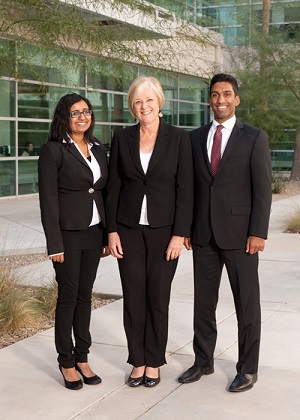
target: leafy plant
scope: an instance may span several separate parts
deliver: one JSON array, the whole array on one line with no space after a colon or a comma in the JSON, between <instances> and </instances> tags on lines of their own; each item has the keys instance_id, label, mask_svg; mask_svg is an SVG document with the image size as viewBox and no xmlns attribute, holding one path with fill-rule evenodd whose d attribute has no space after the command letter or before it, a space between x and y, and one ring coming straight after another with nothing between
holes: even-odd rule
<instances>
[{"instance_id":1,"label":"leafy plant","mask_svg":"<svg viewBox=\"0 0 300 420\"><path fill-rule=\"evenodd\" d=\"M283 192L285 188L286 181L287 181L285 177L278 175L274 175L272 179L272 193L275 194L279 194Z\"/></svg>"}]
</instances>

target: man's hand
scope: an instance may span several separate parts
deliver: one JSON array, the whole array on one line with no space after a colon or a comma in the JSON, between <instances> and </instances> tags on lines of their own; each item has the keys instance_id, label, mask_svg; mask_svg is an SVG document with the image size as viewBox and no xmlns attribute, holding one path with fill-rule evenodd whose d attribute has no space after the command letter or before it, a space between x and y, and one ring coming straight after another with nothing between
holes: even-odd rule
<instances>
[{"instance_id":1,"label":"man's hand","mask_svg":"<svg viewBox=\"0 0 300 420\"><path fill-rule=\"evenodd\" d=\"M64 253L61 253L61 254L50 256L49 257L50 261L51 259L53 263L54 262L63 263L64 261Z\"/></svg>"},{"instance_id":2,"label":"man's hand","mask_svg":"<svg viewBox=\"0 0 300 420\"><path fill-rule=\"evenodd\" d=\"M260 251L264 251L265 243L265 239L259 237L253 236L249 236L247 240L246 249L246 253L253 254L257 253Z\"/></svg>"},{"instance_id":3,"label":"man's hand","mask_svg":"<svg viewBox=\"0 0 300 420\"><path fill-rule=\"evenodd\" d=\"M192 246L191 239L189 238L184 238L184 245L187 250L192 250Z\"/></svg>"}]
</instances>

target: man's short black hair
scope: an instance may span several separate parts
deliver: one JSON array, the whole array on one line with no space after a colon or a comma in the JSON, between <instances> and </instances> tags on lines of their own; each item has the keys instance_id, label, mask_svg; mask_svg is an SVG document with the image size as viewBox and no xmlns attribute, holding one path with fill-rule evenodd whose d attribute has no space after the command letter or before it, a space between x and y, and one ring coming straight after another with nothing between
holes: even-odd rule
<instances>
[{"instance_id":1,"label":"man's short black hair","mask_svg":"<svg viewBox=\"0 0 300 420\"><path fill-rule=\"evenodd\" d=\"M222 73L220 73L213 76L210 83L210 94L212 90L212 86L216 83L221 82L227 82L231 84L234 91L236 97L239 93L239 89L237 81L234 77L228 74Z\"/></svg>"}]
</instances>

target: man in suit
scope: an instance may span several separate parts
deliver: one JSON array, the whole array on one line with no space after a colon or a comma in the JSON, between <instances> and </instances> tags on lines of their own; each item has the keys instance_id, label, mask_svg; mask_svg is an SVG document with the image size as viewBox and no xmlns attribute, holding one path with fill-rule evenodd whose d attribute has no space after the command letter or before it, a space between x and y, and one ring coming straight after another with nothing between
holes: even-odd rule
<instances>
[{"instance_id":1,"label":"man in suit","mask_svg":"<svg viewBox=\"0 0 300 420\"><path fill-rule=\"evenodd\" d=\"M217 74L212 78L210 86L210 105L214 115L212 122L191 132L191 136L194 164L195 198L194 203L194 216L191 239L186 239L186 248L193 249L194 271L194 342L195 364L177 379L182 383L189 383L199 380L201 376L214 373L213 356L217 337L216 318L215 314L218 300L218 294L223 266L226 266L234 300L238 324L238 350L237 375L228 390L232 392L246 391L252 388L257 379L261 323L258 271L258 252L264 250L268 227L272 194L271 183L271 164L267 134L260 129L242 123L236 119L235 110L240 103L237 81L232 76L225 74Z\"/></svg>"}]
</instances>

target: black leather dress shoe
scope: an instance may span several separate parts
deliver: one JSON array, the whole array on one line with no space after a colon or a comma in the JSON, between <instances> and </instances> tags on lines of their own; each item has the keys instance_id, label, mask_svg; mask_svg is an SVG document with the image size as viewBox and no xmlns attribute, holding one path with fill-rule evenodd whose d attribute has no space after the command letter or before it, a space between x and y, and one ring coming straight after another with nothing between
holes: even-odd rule
<instances>
[{"instance_id":1,"label":"black leather dress shoe","mask_svg":"<svg viewBox=\"0 0 300 420\"><path fill-rule=\"evenodd\" d=\"M191 383L197 381L201 378L202 375L209 375L213 373L214 373L214 367L200 367L195 364L185 372L178 378L178 382L183 383Z\"/></svg>"},{"instance_id":2,"label":"black leather dress shoe","mask_svg":"<svg viewBox=\"0 0 300 420\"><path fill-rule=\"evenodd\" d=\"M63 377L65 385L66 388L72 390L78 390L82 388L83 386L83 384L81 380L73 381L68 381L65 377L62 370L62 366L60 365L59 364L59 369Z\"/></svg>"},{"instance_id":3,"label":"black leather dress shoe","mask_svg":"<svg viewBox=\"0 0 300 420\"><path fill-rule=\"evenodd\" d=\"M128 378L127 383L130 387L137 387L143 384L144 382L144 375L140 377L134 378L130 375ZM132 372L131 373L132 375Z\"/></svg>"},{"instance_id":4,"label":"black leather dress shoe","mask_svg":"<svg viewBox=\"0 0 300 420\"><path fill-rule=\"evenodd\" d=\"M98 375L95 375L91 377L86 377L82 372L79 366L76 363L75 367L76 369L81 375L85 384L90 385L94 385L99 384L103 381L102 380Z\"/></svg>"},{"instance_id":5,"label":"black leather dress shoe","mask_svg":"<svg viewBox=\"0 0 300 420\"><path fill-rule=\"evenodd\" d=\"M246 391L252 388L255 383L257 382L258 378L257 374L248 374L238 373L233 381L230 386L229 389L230 392L241 392Z\"/></svg>"},{"instance_id":6,"label":"black leather dress shoe","mask_svg":"<svg viewBox=\"0 0 300 420\"><path fill-rule=\"evenodd\" d=\"M146 387L154 387L159 384L160 380L160 369L158 369L158 377L156 378L151 378L147 376L144 377L144 384L142 384Z\"/></svg>"}]
</instances>

